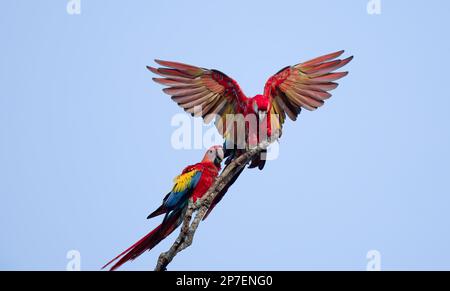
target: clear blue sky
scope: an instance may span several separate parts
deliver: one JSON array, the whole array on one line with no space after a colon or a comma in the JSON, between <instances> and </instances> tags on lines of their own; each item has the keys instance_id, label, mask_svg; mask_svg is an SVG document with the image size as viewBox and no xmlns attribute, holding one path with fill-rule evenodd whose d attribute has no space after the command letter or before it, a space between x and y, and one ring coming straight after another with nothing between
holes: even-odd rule
<instances>
[{"instance_id":1,"label":"clear blue sky","mask_svg":"<svg viewBox=\"0 0 450 291\"><path fill-rule=\"evenodd\" d=\"M324 107L314 112L303 112L297 122L287 121L281 142L279 158L267 164L264 171L250 170L245 172L197 233L192 247L178 256L170 266L172 270L276 269L283 270L365 270L367 251L374 249L381 253L382 269L450 269L450 152L450 97L447 91L450 44L448 37L450 6L448 1L382 1L381 15L369 15L366 10L367 1L276 1L229 1L217 3L213 1L81 1L81 15L66 14L66 1L10 1L3 1L0 22L0 230L0 269L65 270L67 262L66 252L73 249L80 251L82 270L94 270L146 233L160 221L145 219L171 187L172 179L184 166L200 160L204 150L174 150L169 140L174 130L170 123L172 116L182 111L151 80L151 75L145 68L155 58L176 60L221 70L238 80L248 96L261 92L266 79L281 68L326 53L342 49L356 57L348 67L351 72ZM125 270L153 270L158 254L170 247L172 236L151 252L124 266Z\"/></svg>"}]
</instances>

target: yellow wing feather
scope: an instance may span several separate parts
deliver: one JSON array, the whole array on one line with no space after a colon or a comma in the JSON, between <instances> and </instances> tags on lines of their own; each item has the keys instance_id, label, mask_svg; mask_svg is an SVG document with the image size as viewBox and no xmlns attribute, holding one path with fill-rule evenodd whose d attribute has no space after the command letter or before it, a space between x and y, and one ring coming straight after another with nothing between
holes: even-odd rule
<instances>
[{"instance_id":1,"label":"yellow wing feather","mask_svg":"<svg viewBox=\"0 0 450 291\"><path fill-rule=\"evenodd\" d=\"M185 190L189 187L190 183L191 182L193 177L198 171L199 170L192 170L192 171L176 176L173 181L175 184L172 191L175 192L181 192Z\"/></svg>"}]
</instances>

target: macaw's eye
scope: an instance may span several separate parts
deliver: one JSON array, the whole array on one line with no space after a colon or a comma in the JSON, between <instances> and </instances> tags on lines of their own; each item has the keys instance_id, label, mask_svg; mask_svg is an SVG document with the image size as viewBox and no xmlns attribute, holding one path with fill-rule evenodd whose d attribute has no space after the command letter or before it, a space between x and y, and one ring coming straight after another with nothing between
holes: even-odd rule
<instances>
[{"instance_id":1,"label":"macaw's eye","mask_svg":"<svg viewBox=\"0 0 450 291\"><path fill-rule=\"evenodd\" d=\"M209 150L209 153L212 153L212 150Z\"/></svg>"}]
</instances>

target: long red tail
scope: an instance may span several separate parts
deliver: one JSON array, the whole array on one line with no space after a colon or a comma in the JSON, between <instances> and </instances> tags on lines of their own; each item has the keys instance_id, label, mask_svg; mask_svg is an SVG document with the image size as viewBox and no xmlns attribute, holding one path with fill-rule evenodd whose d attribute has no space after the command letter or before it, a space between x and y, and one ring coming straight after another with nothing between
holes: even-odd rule
<instances>
[{"instance_id":1,"label":"long red tail","mask_svg":"<svg viewBox=\"0 0 450 291\"><path fill-rule=\"evenodd\" d=\"M172 213L168 216L167 220L162 223L149 233L127 249L121 253L102 267L102 269L106 268L110 264L119 259L111 268L110 271L115 270L128 261L133 260L139 256L147 250L150 250L154 247L165 238L169 235L181 224L182 220L182 213L184 213L184 209L181 209Z\"/></svg>"}]
</instances>

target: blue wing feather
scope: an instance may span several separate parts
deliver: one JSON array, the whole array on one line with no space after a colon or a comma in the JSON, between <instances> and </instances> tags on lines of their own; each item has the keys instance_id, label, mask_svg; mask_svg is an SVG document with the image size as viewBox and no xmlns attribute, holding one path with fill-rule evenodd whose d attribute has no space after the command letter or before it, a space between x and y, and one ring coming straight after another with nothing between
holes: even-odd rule
<instances>
[{"instance_id":1,"label":"blue wing feather","mask_svg":"<svg viewBox=\"0 0 450 291\"><path fill-rule=\"evenodd\" d=\"M172 210L183 204L189 197L193 190L197 185L201 177L202 173L201 171L196 170L195 173L191 173L192 177L189 178L189 181L181 186L176 184L164 203L165 207L169 210ZM188 174L190 173L185 173Z\"/></svg>"}]
</instances>

